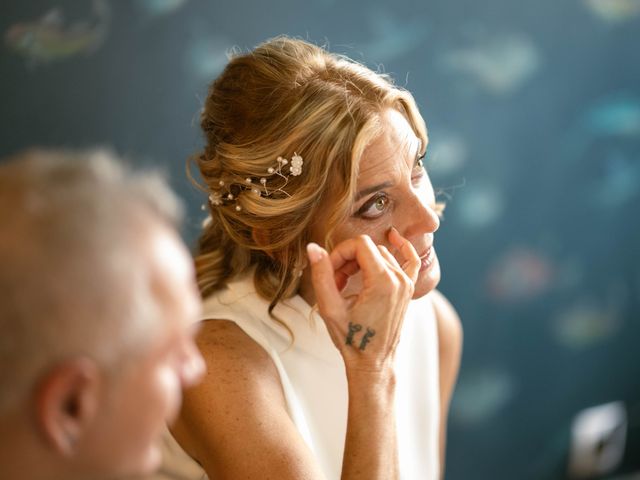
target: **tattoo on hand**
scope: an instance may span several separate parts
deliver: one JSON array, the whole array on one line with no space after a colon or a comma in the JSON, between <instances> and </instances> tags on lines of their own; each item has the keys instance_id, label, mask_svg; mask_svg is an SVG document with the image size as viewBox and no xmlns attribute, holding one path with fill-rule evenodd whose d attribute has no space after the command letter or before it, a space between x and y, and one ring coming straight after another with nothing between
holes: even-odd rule
<instances>
[{"instance_id":1,"label":"tattoo on hand","mask_svg":"<svg viewBox=\"0 0 640 480\"><path fill-rule=\"evenodd\" d=\"M372 338L375 334L375 330L371 329L367 327L367 329L361 341L359 348L364 351L366 347L367 343L369 343L371 336Z\"/></svg>"},{"instance_id":2,"label":"tattoo on hand","mask_svg":"<svg viewBox=\"0 0 640 480\"><path fill-rule=\"evenodd\" d=\"M358 324L354 324L351 322L349 322L348 327L349 330L346 339L346 344L348 345L352 345L353 343L353 338L354 334L362 329L362 325Z\"/></svg>"}]
</instances>

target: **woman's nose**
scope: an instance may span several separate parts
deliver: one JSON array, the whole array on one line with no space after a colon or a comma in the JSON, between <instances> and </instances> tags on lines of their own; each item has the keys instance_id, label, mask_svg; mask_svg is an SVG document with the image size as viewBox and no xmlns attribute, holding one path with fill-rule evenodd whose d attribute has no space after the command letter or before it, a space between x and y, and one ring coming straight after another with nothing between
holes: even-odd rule
<instances>
[{"instance_id":1,"label":"woman's nose","mask_svg":"<svg viewBox=\"0 0 640 480\"><path fill-rule=\"evenodd\" d=\"M405 213L406 217L405 237L410 238L414 236L433 233L438 230L440 223L440 219L437 213L435 203L431 204L426 202L415 194L411 200L410 208L407 208Z\"/></svg>"}]
</instances>

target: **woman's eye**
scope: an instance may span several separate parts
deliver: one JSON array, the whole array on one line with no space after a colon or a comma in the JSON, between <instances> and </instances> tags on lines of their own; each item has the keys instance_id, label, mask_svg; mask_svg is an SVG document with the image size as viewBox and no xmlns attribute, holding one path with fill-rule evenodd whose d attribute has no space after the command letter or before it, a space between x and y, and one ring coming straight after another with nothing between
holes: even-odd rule
<instances>
[{"instance_id":1,"label":"woman's eye","mask_svg":"<svg viewBox=\"0 0 640 480\"><path fill-rule=\"evenodd\" d=\"M376 218L383 214L388 208L389 200L386 194L381 193L371 198L369 201L368 201L358 210L357 215L363 218L368 219Z\"/></svg>"},{"instance_id":2,"label":"woman's eye","mask_svg":"<svg viewBox=\"0 0 640 480\"><path fill-rule=\"evenodd\" d=\"M422 179L425 173L425 168L424 163L423 161L425 156L423 155L417 158L412 170L412 180L414 183L419 180Z\"/></svg>"}]
</instances>

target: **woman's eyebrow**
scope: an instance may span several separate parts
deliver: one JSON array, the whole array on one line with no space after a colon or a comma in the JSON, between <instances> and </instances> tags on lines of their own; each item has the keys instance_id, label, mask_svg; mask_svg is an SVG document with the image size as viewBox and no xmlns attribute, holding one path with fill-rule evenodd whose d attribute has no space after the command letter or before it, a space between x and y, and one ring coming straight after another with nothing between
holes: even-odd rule
<instances>
[{"instance_id":1,"label":"woman's eyebrow","mask_svg":"<svg viewBox=\"0 0 640 480\"><path fill-rule=\"evenodd\" d=\"M369 194L379 190L393 186L393 182L391 181L386 181L384 182L364 189L358 192L356 196L356 201Z\"/></svg>"}]
</instances>

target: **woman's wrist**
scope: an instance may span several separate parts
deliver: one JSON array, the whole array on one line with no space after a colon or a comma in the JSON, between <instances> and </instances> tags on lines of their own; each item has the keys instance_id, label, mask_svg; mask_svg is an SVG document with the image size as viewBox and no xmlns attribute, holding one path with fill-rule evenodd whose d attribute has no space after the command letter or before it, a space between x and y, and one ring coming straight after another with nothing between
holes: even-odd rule
<instances>
[{"instance_id":1,"label":"woman's wrist","mask_svg":"<svg viewBox=\"0 0 640 480\"><path fill-rule=\"evenodd\" d=\"M393 394L395 392L396 380L396 375L393 366L374 367L359 365L357 366L346 367L346 373L349 393L360 393L365 392L370 393Z\"/></svg>"}]
</instances>

